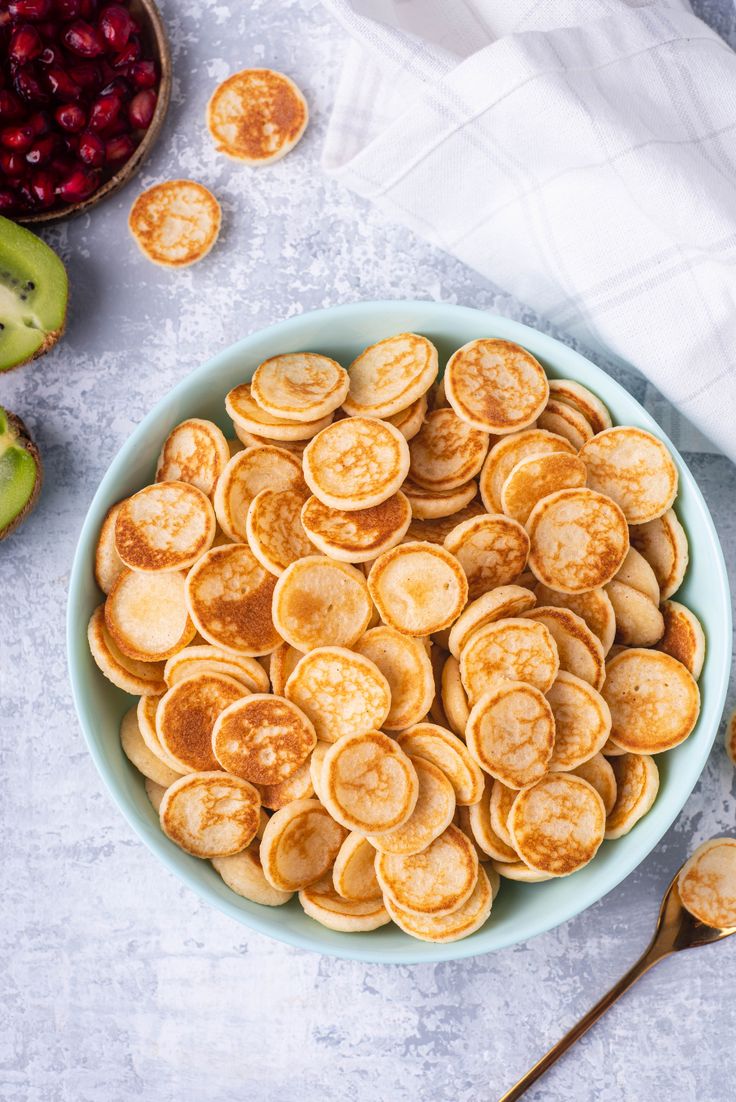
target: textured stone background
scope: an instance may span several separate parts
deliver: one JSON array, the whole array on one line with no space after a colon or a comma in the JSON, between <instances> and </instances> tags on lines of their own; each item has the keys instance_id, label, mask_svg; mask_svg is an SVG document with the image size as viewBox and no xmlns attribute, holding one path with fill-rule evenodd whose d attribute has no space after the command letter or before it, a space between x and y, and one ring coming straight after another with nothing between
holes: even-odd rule
<instances>
[{"instance_id":1,"label":"textured stone background","mask_svg":"<svg viewBox=\"0 0 736 1102\"><path fill-rule=\"evenodd\" d=\"M68 264L74 290L68 335L53 355L0 381L0 399L28 419L45 455L47 480L40 506L25 528L0 549L0 819L3 881L0 908L0 1095L4 1102L236 1101L254 1094L263 1102L291 1099L459 1102L497 1098L630 964L649 937L662 890L690 847L717 832L734 829L736 787L720 741L681 817L654 854L615 892L564 927L513 949L463 963L395 968L346 963L290 949L240 927L196 900L138 841L104 791L79 733L67 681L63 622L70 562L85 510L108 463L145 412L195 365L248 332L294 312L356 299L421 297L487 308L545 328L530 311L452 260L397 228L321 176L319 153L341 54L341 34L326 20L317 1L163 0L176 61L174 100L162 141L139 181L90 216L48 233ZM635 1099L732 1102L736 1077L736 944L683 955L658 967L528 1097L547 1102ZM291 73L311 101L313 123L296 153L272 168L253 174L215 155L202 128L203 107L214 84L233 70L262 63ZM127 238L126 213L139 186L181 173L210 185L224 203L224 235L206 263L173 275L148 265ZM713 511L729 562L736 561L733 467L708 450L634 374L622 378L679 441ZM736 46L736 16L729 0L700 0L696 9Z\"/></svg>"}]
</instances>

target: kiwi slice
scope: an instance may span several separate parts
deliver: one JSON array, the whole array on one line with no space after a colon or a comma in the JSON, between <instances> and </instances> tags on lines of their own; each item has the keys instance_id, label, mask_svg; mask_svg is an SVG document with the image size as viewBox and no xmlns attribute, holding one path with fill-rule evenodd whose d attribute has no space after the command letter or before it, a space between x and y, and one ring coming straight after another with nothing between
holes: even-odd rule
<instances>
[{"instance_id":1,"label":"kiwi slice","mask_svg":"<svg viewBox=\"0 0 736 1102\"><path fill-rule=\"evenodd\" d=\"M40 453L30 437L23 422L20 418L0 407L0 541L9 535L34 508L42 484L42 466Z\"/></svg>"},{"instance_id":2,"label":"kiwi slice","mask_svg":"<svg viewBox=\"0 0 736 1102\"><path fill-rule=\"evenodd\" d=\"M32 232L7 219L0 216L0 373L49 351L64 331L68 297L68 281L65 268L59 256Z\"/></svg>"}]
</instances>

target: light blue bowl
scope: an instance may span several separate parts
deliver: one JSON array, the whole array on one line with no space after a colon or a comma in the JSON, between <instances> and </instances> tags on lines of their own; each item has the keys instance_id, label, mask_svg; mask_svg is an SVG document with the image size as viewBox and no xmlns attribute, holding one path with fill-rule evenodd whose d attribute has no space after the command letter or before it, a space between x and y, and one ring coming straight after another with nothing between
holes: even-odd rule
<instances>
[{"instance_id":1,"label":"light blue bowl","mask_svg":"<svg viewBox=\"0 0 736 1102\"><path fill-rule=\"evenodd\" d=\"M148 414L116 456L93 499L81 533L71 575L67 625L70 675L76 707L92 758L123 814L154 854L201 897L246 926L292 945L350 959L402 964L463 958L512 945L555 927L590 906L618 884L649 854L682 808L706 762L722 714L731 661L731 603L724 560L710 514L692 475L654 421L621 386L582 356L552 338L513 321L468 308L430 302L363 302L297 316L245 338L188 376ZM101 597L93 577L94 550L100 525L108 506L153 480L160 443L176 423L193 415L212 419L230 434L222 400L230 388L249 379L259 362L276 354L304 350L320 351L347 365L364 346L401 331L422 332L438 346L442 364L456 348L474 338L491 337L507 338L526 346L543 364L551 377L566 376L588 386L608 405L615 422L643 427L668 442L679 467L681 489L675 507L690 539L690 565L686 581L676 596L696 612L706 631L708 650L701 681L702 708L697 726L686 742L658 759L661 781L658 798L649 813L622 839L604 843L592 864L570 877L529 886L504 881L487 926L464 941L436 945L412 939L392 925L368 934L341 934L328 930L304 915L296 899L281 908L261 907L232 893L208 863L186 855L164 836L147 798L142 779L120 751L119 722L132 700L102 677L88 650L85 627ZM156 921L156 899L150 898L152 921Z\"/></svg>"}]
</instances>

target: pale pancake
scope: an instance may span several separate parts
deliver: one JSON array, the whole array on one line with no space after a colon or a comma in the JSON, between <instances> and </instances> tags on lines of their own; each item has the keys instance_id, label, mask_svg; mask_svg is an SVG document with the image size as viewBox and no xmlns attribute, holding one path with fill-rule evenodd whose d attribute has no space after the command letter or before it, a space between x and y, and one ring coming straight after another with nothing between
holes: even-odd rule
<instances>
[{"instance_id":1,"label":"pale pancake","mask_svg":"<svg viewBox=\"0 0 736 1102\"><path fill-rule=\"evenodd\" d=\"M455 796L453 787L443 772L429 760L416 757L412 759L419 785L417 801L410 817L402 826L382 834L368 834L368 840L379 853L412 855L422 851L450 825L455 812Z\"/></svg>"},{"instance_id":2,"label":"pale pancake","mask_svg":"<svg viewBox=\"0 0 736 1102\"><path fill-rule=\"evenodd\" d=\"M120 733L121 745L124 753L128 759L138 770L145 777L166 788L180 777L180 773L170 767L154 754L144 740L139 727L136 707L131 707L121 720Z\"/></svg>"},{"instance_id":3,"label":"pale pancake","mask_svg":"<svg viewBox=\"0 0 736 1102\"><path fill-rule=\"evenodd\" d=\"M210 421L192 418L177 425L168 435L159 454L156 472L156 482L169 481L179 481L193 484L210 498L213 494L218 479L230 457L230 451L227 440L219 428Z\"/></svg>"},{"instance_id":4,"label":"pale pancake","mask_svg":"<svg viewBox=\"0 0 736 1102\"><path fill-rule=\"evenodd\" d=\"M547 627L554 639L558 650L560 670L567 671L588 682L596 689L600 689L605 679L605 656L602 643L587 625L583 618L567 608L551 606L540 606L522 614L526 618L542 623Z\"/></svg>"},{"instance_id":5,"label":"pale pancake","mask_svg":"<svg viewBox=\"0 0 736 1102\"><path fill-rule=\"evenodd\" d=\"M445 393L450 404L458 416L474 427L486 432L504 435L526 428L536 419L545 407L549 394L549 387L543 368L530 352L513 342L496 339L480 339L469 342L454 353L448 361L444 376Z\"/></svg>"},{"instance_id":6,"label":"pale pancake","mask_svg":"<svg viewBox=\"0 0 736 1102\"><path fill-rule=\"evenodd\" d=\"M510 788L520 789L538 782L546 773L555 742L555 721L549 704L542 693L533 686L519 682L501 681L491 690L481 695L471 710L466 733L468 749L481 767L489 774Z\"/></svg>"},{"instance_id":7,"label":"pale pancake","mask_svg":"<svg viewBox=\"0 0 736 1102\"><path fill-rule=\"evenodd\" d=\"M613 808L608 812L606 826L606 838L613 839L623 836L644 816L654 803L659 789L659 772L654 759L648 755L628 753L613 758L610 764L616 780L616 799Z\"/></svg>"},{"instance_id":8,"label":"pale pancake","mask_svg":"<svg viewBox=\"0 0 736 1102\"><path fill-rule=\"evenodd\" d=\"M205 187L195 181L178 179L156 184L140 194L133 203L128 220L129 229L137 245L148 259L161 266L180 268L196 263L208 254L218 237L221 221L221 208L215 196Z\"/></svg>"},{"instance_id":9,"label":"pale pancake","mask_svg":"<svg viewBox=\"0 0 736 1102\"><path fill-rule=\"evenodd\" d=\"M391 695L389 684L383 673L369 658L340 647L327 646L313 649L299 661L286 683L284 695L303 711L313 724L319 739L329 742L335 742L342 737L382 727L390 711Z\"/></svg>"},{"instance_id":10,"label":"pale pancake","mask_svg":"<svg viewBox=\"0 0 736 1102\"><path fill-rule=\"evenodd\" d=\"M355 359L348 369L350 384L348 396L343 403L344 410L352 416L386 417L395 415L420 398L436 378L438 370L437 349L425 338L416 334L404 333L381 341L369 347Z\"/></svg>"},{"instance_id":11,"label":"pale pancake","mask_svg":"<svg viewBox=\"0 0 736 1102\"><path fill-rule=\"evenodd\" d=\"M136 711L139 731L144 742L152 754L178 776L193 771L182 765L170 756L161 743L157 732L156 719L159 701L163 698L163 694L159 696L140 696Z\"/></svg>"},{"instance_id":12,"label":"pale pancake","mask_svg":"<svg viewBox=\"0 0 736 1102\"><path fill-rule=\"evenodd\" d=\"M449 404L446 397L444 382L444 378L440 378L433 384L428 393L428 405L431 410L448 407Z\"/></svg>"},{"instance_id":13,"label":"pale pancake","mask_svg":"<svg viewBox=\"0 0 736 1102\"><path fill-rule=\"evenodd\" d=\"M480 493L486 509L489 513L502 512L502 491L506 480L516 465L524 459L545 454L561 453L574 454L575 449L565 438L540 429L530 429L514 434L502 439L492 447L484 464L479 481Z\"/></svg>"},{"instance_id":14,"label":"pale pancake","mask_svg":"<svg viewBox=\"0 0 736 1102\"><path fill-rule=\"evenodd\" d=\"M501 490L501 506L503 513L524 525L533 508L539 500L561 489L586 486L586 466L577 456L563 452L551 452L546 454L528 456L515 465L505 480Z\"/></svg>"},{"instance_id":15,"label":"pale pancake","mask_svg":"<svg viewBox=\"0 0 736 1102\"><path fill-rule=\"evenodd\" d=\"M460 670L462 681L472 705L485 692L490 689L497 678L524 682L545 693L552 686L559 668L559 659L554 639L545 625L521 618L509 618L489 624L473 634L461 653Z\"/></svg>"},{"instance_id":16,"label":"pale pancake","mask_svg":"<svg viewBox=\"0 0 736 1102\"><path fill-rule=\"evenodd\" d=\"M492 828L499 838L516 854L508 825L509 814L519 791L508 788L496 779L492 786L489 805L489 815Z\"/></svg>"},{"instance_id":17,"label":"pale pancake","mask_svg":"<svg viewBox=\"0 0 736 1102\"><path fill-rule=\"evenodd\" d=\"M164 672L166 683L170 687L187 677L199 672L220 672L239 681L252 692L266 692L269 688L268 676L256 659L231 653L209 644L188 646L169 659L166 664Z\"/></svg>"},{"instance_id":18,"label":"pale pancake","mask_svg":"<svg viewBox=\"0 0 736 1102\"><path fill-rule=\"evenodd\" d=\"M488 624L501 619L522 616L535 605L536 599L530 591L517 584L500 586L484 594L468 605L452 626L449 635L449 648L454 658L459 658L461 651L473 634Z\"/></svg>"},{"instance_id":19,"label":"pale pancake","mask_svg":"<svg viewBox=\"0 0 736 1102\"><path fill-rule=\"evenodd\" d=\"M297 800L309 799L315 795L311 777L310 763L306 760L293 774L285 780L273 785L257 785L263 806L274 811L278 810Z\"/></svg>"},{"instance_id":20,"label":"pale pancake","mask_svg":"<svg viewBox=\"0 0 736 1102\"><path fill-rule=\"evenodd\" d=\"M372 931L392 921L381 897L365 901L348 901L336 892L330 879L326 876L323 880L304 889L299 892L299 900L306 914L311 918L330 929L342 932L361 932Z\"/></svg>"},{"instance_id":21,"label":"pale pancake","mask_svg":"<svg viewBox=\"0 0 736 1102\"><path fill-rule=\"evenodd\" d=\"M394 830L408 821L417 803L419 788L417 773L410 759L393 739L378 730L365 731L344 735L329 748L323 761L320 782L324 804L334 819L350 830L356 830L363 834L380 833Z\"/></svg>"},{"instance_id":22,"label":"pale pancake","mask_svg":"<svg viewBox=\"0 0 736 1102\"><path fill-rule=\"evenodd\" d=\"M165 692L167 687L164 678L164 662L142 662L130 659L119 650L105 624L104 604L100 604L94 611L89 622L87 636L91 654L96 664L105 677L120 689L132 695L143 695L148 694L159 695Z\"/></svg>"},{"instance_id":23,"label":"pale pancake","mask_svg":"<svg viewBox=\"0 0 736 1102\"><path fill-rule=\"evenodd\" d=\"M475 498L478 489L476 481L471 481L451 490L428 490L407 479L404 483L402 489L410 504L412 516L420 520L431 520L451 516L463 509Z\"/></svg>"},{"instance_id":24,"label":"pale pancake","mask_svg":"<svg viewBox=\"0 0 736 1102\"><path fill-rule=\"evenodd\" d=\"M300 659L304 656L304 652L297 650L285 642L270 655L270 662L269 675L272 691L278 695L283 695L287 681Z\"/></svg>"},{"instance_id":25,"label":"pale pancake","mask_svg":"<svg viewBox=\"0 0 736 1102\"><path fill-rule=\"evenodd\" d=\"M515 848L523 861L533 869L555 876L566 876L585 866L595 855L604 837L606 817L603 801L594 788L580 777L564 773L549 774L535 785L520 792L513 805L509 819L509 827ZM497 870L503 875L502 866Z\"/></svg>"},{"instance_id":26,"label":"pale pancake","mask_svg":"<svg viewBox=\"0 0 736 1102\"><path fill-rule=\"evenodd\" d=\"M549 381L550 397L575 409L584 416L595 434L611 427L612 422L608 409L600 399L580 383L567 379L555 379Z\"/></svg>"},{"instance_id":27,"label":"pale pancake","mask_svg":"<svg viewBox=\"0 0 736 1102\"><path fill-rule=\"evenodd\" d=\"M236 543L212 549L190 570L186 584L186 599L189 613L198 630L207 641L228 651L253 656L268 654L282 642L272 620L271 608L276 578L262 567L245 544Z\"/></svg>"},{"instance_id":28,"label":"pale pancake","mask_svg":"<svg viewBox=\"0 0 736 1102\"><path fill-rule=\"evenodd\" d=\"M380 555L371 568L368 581L370 595L383 621L408 635L425 636L449 627L463 609L468 595L467 579L457 559L442 547L426 542L411 541L398 546Z\"/></svg>"},{"instance_id":29,"label":"pale pancake","mask_svg":"<svg viewBox=\"0 0 736 1102\"><path fill-rule=\"evenodd\" d=\"M238 425L234 423L233 428L238 441L242 446L238 448L231 448L231 456L246 448L256 446L271 446L278 447L297 457L300 461L309 439L295 440L274 439L264 435L258 435L247 431Z\"/></svg>"},{"instance_id":30,"label":"pale pancake","mask_svg":"<svg viewBox=\"0 0 736 1102\"><path fill-rule=\"evenodd\" d=\"M371 726L381 726L389 730L403 730L421 721L427 714L432 703L435 690L432 667L428 652L423 643L416 639L405 635L388 625L382 625L369 630L353 647L356 652L371 660L383 674L389 686L391 703L389 712L382 724L372 723Z\"/></svg>"},{"instance_id":31,"label":"pale pancake","mask_svg":"<svg viewBox=\"0 0 736 1102\"><path fill-rule=\"evenodd\" d=\"M314 421L331 414L340 406L348 391L349 378L344 368L332 359L313 353L304 352L277 355L261 363L256 370L251 381L251 397L262 409L276 418L297 421Z\"/></svg>"},{"instance_id":32,"label":"pale pancake","mask_svg":"<svg viewBox=\"0 0 736 1102\"><path fill-rule=\"evenodd\" d=\"M259 843L256 839L244 850L237 854L212 858L212 864L227 886L238 895L251 901L266 906L280 906L288 902L294 893L281 891L272 887L264 877L259 854Z\"/></svg>"},{"instance_id":33,"label":"pale pancake","mask_svg":"<svg viewBox=\"0 0 736 1102\"><path fill-rule=\"evenodd\" d=\"M599 587L583 593L573 594L562 594L538 582L534 590L538 605L566 608L582 618L590 629L600 640L603 646L604 654L608 654L614 642L616 627L615 614L610 599L604 589Z\"/></svg>"},{"instance_id":34,"label":"pale pancake","mask_svg":"<svg viewBox=\"0 0 736 1102\"><path fill-rule=\"evenodd\" d=\"M255 557L271 573L278 576L293 562L314 552L315 548L304 531L301 520L301 512L305 499L304 494L296 490L285 490L277 491L268 489L260 492L250 503L246 522L247 540Z\"/></svg>"},{"instance_id":35,"label":"pale pancake","mask_svg":"<svg viewBox=\"0 0 736 1102\"><path fill-rule=\"evenodd\" d=\"M473 805L481 798L483 790L483 774L464 743L449 731L436 724L426 722L415 725L397 737L398 745L414 760L420 758L430 762L440 769L450 782L454 791L456 805L461 806Z\"/></svg>"},{"instance_id":36,"label":"pale pancake","mask_svg":"<svg viewBox=\"0 0 736 1102\"><path fill-rule=\"evenodd\" d=\"M272 886L283 891L298 891L321 879L331 868L347 833L316 799L299 799L275 812L270 819L261 840L260 856L265 877Z\"/></svg>"},{"instance_id":37,"label":"pale pancake","mask_svg":"<svg viewBox=\"0 0 736 1102\"><path fill-rule=\"evenodd\" d=\"M617 792L617 781L612 765L600 751L585 762L570 771L588 782L598 793L603 801L607 816L609 816L616 802Z\"/></svg>"},{"instance_id":38,"label":"pale pancake","mask_svg":"<svg viewBox=\"0 0 736 1102\"><path fill-rule=\"evenodd\" d=\"M212 748L216 758L223 770L259 785L276 785L292 776L309 757L317 741L315 730L310 720L295 704L279 696L266 693L251 695L232 704L218 715L212 731Z\"/></svg>"},{"instance_id":39,"label":"pale pancake","mask_svg":"<svg viewBox=\"0 0 736 1102\"><path fill-rule=\"evenodd\" d=\"M313 789L315 793L322 803L321 786L321 772L325 754L332 744L329 742L319 740L316 745L309 760L309 771Z\"/></svg>"},{"instance_id":40,"label":"pale pancake","mask_svg":"<svg viewBox=\"0 0 736 1102\"><path fill-rule=\"evenodd\" d=\"M206 117L207 126L218 151L233 159L255 166L269 164L285 156L300 140L308 123L308 107L303 95L294 82L284 74L268 68L249 68L235 73L217 86L208 103Z\"/></svg>"},{"instance_id":41,"label":"pale pancake","mask_svg":"<svg viewBox=\"0 0 736 1102\"><path fill-rule=\"evenodd\" d=\"M457 416L452 409L444 408L429 413L420 431L411 441L409 473L412 481L428 490L450 490L462 486L480 472L489 447L488 433L473 428Z\"/></svg>"},{"instance_id":42,"label":"pale pancake","mask_svg":"<svg viewBox=\"0 0 736 1102\"><path fill-rule=\"evenodd\" d=\"M345 839L335 859L332 875L334 889L343 899L355 902L365 902L381 898L381 890L375 874L375 849L359 832L351 832Z\"/></svg>"},{"instance_id":43,"label":"pale pancake","mask_svg":"<svg viewBox=\"0 0 736 1102\"><path fill-rule=\"evenodd\" d=\"M564 772L573 770L598 753L604 748L611 731L611 715L606 701L589 683L562 669L546 696L554 716L555 730L554 748L548 766L550 772Z\"/></svg>"},{"instance_id":44,"label":"pale pancake","mask_svg":"<svg viewBox=\"0 0 736 1102\"><path fill-rule=\"evenodd\" d=\"M500 514L482 516L461 522L446 537L444 545L458 560L467 578L469 599L473 600L496 587L510 584L524 570L529 552L529 538L523 527L516 521Z\"/></svg>"},{"instance_id":45,"label":"pale pancake","mask_svg":"<svg viewBox=\"0 0 736 1102\"><path fill-rule=\"evenodd\" d=\"M245 849L255 837L259 822L260 801L256 789L247 782L220 772L201 771L180 778L167 789L160 806L160 822L164 833L181 848L197 857L208 858L233 854Z\"/></svg>"},{"instance_id":46,"label":"pale pancake","mask_svg":"<svg viewBox=\"0 0 736 1102\"><path fill-rule=\"evenodd\" d=\"M502 862L515 862L519 859L515 851L496 833L491 822L490 807L490 801L495 781L488 776L485 780L483 795L478 802L468 807L459 808L461 815L461 820L466 817L472 838L484 855L481 860L489 857Z\"/></svg>"},{"instance_id":47,"label":"pale pancake","mask_svg":"<svg viewBox=\"0 0 736 1102\"><path fill-rule=\"evenodd\" d=\"M539 872L531 868L522 861L508 862L501 862L493 860L492 863L493 870L502 878L524 883L534 883L546 881L552 878L551 874Z\"/></svg>"},{"instance_id":48,"label":"pale pancake","mask_svg":"<svg viewBox=\"0 0 736 1102\"><path fill-rule=\"evenodd\" d=\"M380 505L399 490L409 470L409 446L400 431L387 422L367 417L349 417L332 424L316 435L305 449L303 459L304 477L312 493L329 508L350 511L370 508Z\"/></svg>"},{"instance_id":49,"label":"pale pancake","mask_svg":"<svg viewBox=\"0 0 736 1102\"><path fill-rule=\"evenodd\" d=\"M697 680L701 673L705 657L706 641L701 623L692 611L678 602L668 600L662 603L661 610L664 621L664 634L656 647L680 661Z\"/></svg>"},{"instance_id":50,"label":"pale pancake","mask_svg":"<svg viewBox=\"0 0 736 1102\"><path fill-rule=\"evenodd\" d=\"M156 714L156 733L165 752L185 771L216 770L220 767L213 751L212 735L215 722L222 711L249 693L242 684L223 674L207 672L193 675L177 683L161 698Z\"/></svg>"},{"instance_id":51,"label":"pale pancake","mask_svg":"<svg viewBox=\"0 0 736 1102\"><path fill-rule=\"evenodd\" d=\"M94 568L95 580L104 594L109 593L119 574L125 569L125 565L118 555L115 544L115 523L121 502L111 506L106 514L101 527L95 552Z\"/></svg>"},{"instance_id":52,"label":"pale pancake","mask_svg":"<svg viewBox=\"0 0 736 1102\"><path fill-rule=\"evenodd\" d=\"M353 566L313 554L290 565L280 576L273 592L273 620L282 637L296 649L306 652L321 646L351 646L363 635L371 619L372 608L367 584L363 574Z\"/></svg>"},{"instance_id":53,"label":"pale pancake","mask_svg":"<svg viewBox=\"0 0 736 1102\"><path fill-rule=\"evenodd\" d=\"M479 863L476 851L472 843L456 825L450 824L442 834L420 853L412 855L376 854L376 874L386 899L403 911L418 915L439 917L456 912L472 894L478 878Z\"/></svg>"},{"instance_id":54,"label":"pale pancake","mask_svg":"<svg viewBox=\"0 0 736 1102\"><path fill-rule=\"evenodd\" d=\"M239 384L226 395L225 406L227 412L233 421L236 434L248 447L249 439L243 439L242 431L277 443L307 441L331 423L333 414L311 421L291 421L284 418L277 418L268 413L257 404L252 396L250 384Z\"/></svg>"},{"instance_id":55,"label":"pale pancake","mask_svg":"<svg viewBox=\"0 0 736 1102\"><path fill-rule=\"evenodd\" d=\"M408 530L413 512L405 493L397 492L378 505L364 509L347 511L326 506L315 496L310 497L302 507L301 520L305 532L315 547L325 554L340 561L354 563L368 562L400 542Z\"/></svg>"},{"instance_id":56,"label":"pale pancake","mask_svg":"<svg viewBox=\"0 0 736 1102\"><path fill-rule=\"evenodd\" d=\"M622 510L609 498L591 489L578 488L558 491L539 501L528 518L527 529L530 539L529 567L539 581L553 589L567 593L585 592L604 585L612 579L620 567L629 548L628 526Z\"/></svg>"},{"instance_id":57,"label":"pale pancake","mask_svg":"<svg viewBox=\"0 0 736 1102\"><path fill-rule=\"evenodd\" d=\"M632 525L630 531L631 543L644 556L651 566L657 579L660 589L661 600L665 600L677 591L685 576L689 559L689 553L687 536L673 509L669 509L660 517L641 525Z\"/></svg>"},{"instance_id":58,"label":"pale pancake","mask_svg":"<svg viewBox=\"0 0 736 1102\"><path fill-rule=\"evenodd\" d=\"M614 499L622 509L629 524L643 524L660 516L671 507L678 490L678 472L667 446L649 432L629 426L616 426L597 434L582 449L580 454L588 469L588 486Z\"/></svg>"},{"instance_id":59,"label":"pale pancake","mask_svg":"<svg viewBox=\"0 0 736 1102\"><path fill-rule=\"evenodd\" d=\"M413 517L406 534L408 540L432 543L442 545L447 535L462 521L485 514L485 510L482 504L476 500L472 500L469 504L451 515L441 517L434 519L421 519L417 517Z\"/></svg>"},{"instance_id":60,"label":"pale pancake","mask_svg":"<svg viewBox=\"0 0 736 1102\"><path fill-rule=\"evenodd\" d=\"M607 664L607 674L602 693L610 708L612 719L611 739L621 749L636 753L658 753L672 748L686 739L694 727L700 710L700 695L694 678L682 664L667 654L652 650L633 648L619 654Z\"/></svg>"},{"instance_id":61,"label":"pale pancake","mask_svg":"<svg viewBox=\"0 0 736 1102\"><path fill-rule=\"evenodd\" d=\"M736 928L736 839L724 837L709 840L699 847L683 867L678 877L678 887L680 898L684 906L695 918L709 926L717 928Z\"/></svg>"},{"instance_id":62,"label":"pale pancake","mask_svg":"<svg viewBox=\"0 0 736 1102\"><path fill-rule=\"evenodd\" d=\"M165 482L145 487L122 503L118 512L115 525L115 545L121 560L131 569L143 572L177 571L190 567L209 549L215 536L216 526L215 514L208 498L201 490L185 482Z\"/></svg>"},{"instance_id":63,"label":"pale pancake","mask_svg":"<svg viewBox=\"0 0 736 1102\"><path fill-rule=\"evenodd\" d=\"M660 591L658 582L653 570L645 558L635 548L630 546L629 550L614 580L628 585L648 597L653 604L658 607L660 603Z\"/></svg>"},{"instance_id":64,"label":"pale pancake","mask_svg":"<svg viewBox=\"0 0 736 1102\"><path fill-rule=\"evenodd\" d=\"M147 796L155 812L158 815L163 797L166 791L166 787L146 778L144 784Z\"/></svg>"},{"instance_id":65,"label":"pale pancake","mask_svg":"<svg viewBox=\"0 0 736 1102\"><path fill-rule=\"evenodd\" d=\"M437 943L444 943L456 941L466 937L478 930L486 922L490 915L493 901L493 890L487 873L480 867L475 886L470 896L458 909L445 916L427 916L421 917L397 907L388 896L385 902L387 911L393 921L406 933L420 940Z\"/></svg>"},{"instance_id":66,"label":"pale pancake","mask_svg":"<svg viewBox=\"0 0 736 1102\"><path fill-rule=\"evenodd\" d=\"M188 615L184 597L186 574L180 573L146 574L125 569L119 576L105 601L105 620L108 631L123 654L132 659L146 662L163 661L187 645L195 635L195 627Z\"/></svg>"},{"instance_id":67,"label":"pale pancake","mask_svg":"<svg viewBox=\"0 0 736 1102\"><path fill-rule=\"evenodd\" d=\"M614 580L604 587L613 607L616 618L616 639L618 643L627 646L647 646L654 645L662 638L664 631L664 620L660 611L650 598L630 586L618 581Z\"/></svg>"},{"instance_id":68,"label":"pale pancake","mask_svg":"<svg viewBox=\"0 0 736 1102\"><path fill-rule=\"evenodd\" d=\"M384 418L396 427L408 441L412 440L420 430L427 412L428 403L426 392L415 401L395 414Z\"/></svg>"},{"instance_id":69,"label":"pale pancake","mask_svg":"<svg viewBox=\"0 0 736 1102\"><path fill-rule=\"evenodd\" d=\"M218 522L225 533L236 542L248 542L247 517L249 506L262 490L278 491L291 490L306 496L306 489L299 460L284 449L272 446L260 445L247 448L228 461L217 483L214 496L214 507Z\"/></svg>"},{"instance_id":70,"label":"pale pancake","mask_svg":"<svg viewBox=\"0 0 736 1102\"><path fill-rule=\"evenodd\" d=\"M573 407L550 397L545 409L539 417L537 423L540 428L562 436L570 442L577 451L589 440L593 437L593 429L584 415Z\"/></svg>"},{"instance_id":71,"label":"pale pancake","mask_svg":"<svg viewBox=\"0 0 736 1102\"><path fill-rule=\"evenodd\" d=\"M466 730L470 712L470 705L460 675L459 661L451 654L444 663L441 679L441 701L447 722L456 735L464 741L466 736Z\"/></svg>"}]
</instances>

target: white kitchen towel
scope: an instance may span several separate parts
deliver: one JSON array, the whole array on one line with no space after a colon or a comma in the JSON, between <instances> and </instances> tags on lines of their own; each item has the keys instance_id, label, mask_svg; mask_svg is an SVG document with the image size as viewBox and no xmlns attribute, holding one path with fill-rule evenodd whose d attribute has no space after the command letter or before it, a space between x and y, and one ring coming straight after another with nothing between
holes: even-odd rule
<instances>
[{"instance_id":1,"label":"white kitchen towel","mask_svg":"<svg viewBox=\"0 0 736 1102\"><path fill-rule=\"evenodd\" d=\"M331 175L518 297L564 330L635 365L709 438L736 460L736 53L681 0L322 0L351 36L328 131L323 164Z\"/></svg>"}]
</instances>

